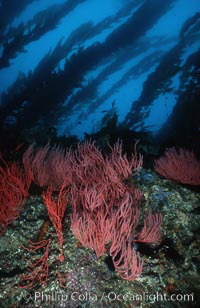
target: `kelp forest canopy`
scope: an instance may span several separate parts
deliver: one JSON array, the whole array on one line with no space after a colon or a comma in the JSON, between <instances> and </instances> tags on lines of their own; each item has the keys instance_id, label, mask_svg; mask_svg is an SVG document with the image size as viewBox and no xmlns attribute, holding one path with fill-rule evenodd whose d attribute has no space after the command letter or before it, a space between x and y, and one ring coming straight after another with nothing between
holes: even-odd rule
<instances>
[{"instance_id":1,"label":"kelp forest canopy","mask_svg":"<svg viewBox=\"0 0 200 308\"><path fill-rule=\"evenodd\" d=\"M21 0L17 1L0 0L0 136L2 149L7 143L15 145L25 142L31 143L37 140L39 133L45 141L51 136L74 136L78 139L82 139L87 135L97 135L99 131L106 136L113 133L119 135L124 131L144 137L151 136L151 140L165 144L194 144L199 140L200 106L199 102L200 92L200 9L198 0L137 0L121 1L73 0L45 1Z\"/></svg>"}]
</instances>

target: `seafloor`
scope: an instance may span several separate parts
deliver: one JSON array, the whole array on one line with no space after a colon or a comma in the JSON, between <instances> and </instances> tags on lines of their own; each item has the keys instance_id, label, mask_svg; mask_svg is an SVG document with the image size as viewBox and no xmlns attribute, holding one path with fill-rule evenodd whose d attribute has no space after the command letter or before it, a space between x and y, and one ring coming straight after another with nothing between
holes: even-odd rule
<instances>
[{"instance_id":1,"label":"seafloor","mask_svg":"<svg viewBox=\"0 0 200 308\"><path fill-rule=\"evenodd\" d=\"M143 169L137 177L136 182L144 194L142 206L146 213L151 210L162 212L163 216L163 233L162 240L156 245L145 245L136 247L143 257L144 263L142 275L136 280L131 282L121 279L113 269L108 255L97 258L93 251L79 244L70 229L70 209L67 210L63 223L64 247L65 261L58 262L59 249L58 242L53 226L49 225L43 236L52 240L49 257L49 273L47 286L38 283L30 289L18 287L24 283L20 275L27 274L30 254L22 248L22 243L26 246L28 240L34 241L37 237L41 227L48 218L45 206L38 194L32 194L25 203L20 218L7 228L6 232L0 237L0 307L74 307L184 307L200 307L200 253L199 249L200 245L200 194L188 187L184 187L162 178L150 170ZM32 262L36 261L38 256L33 256Z\"/></svg>"}]
</instances>

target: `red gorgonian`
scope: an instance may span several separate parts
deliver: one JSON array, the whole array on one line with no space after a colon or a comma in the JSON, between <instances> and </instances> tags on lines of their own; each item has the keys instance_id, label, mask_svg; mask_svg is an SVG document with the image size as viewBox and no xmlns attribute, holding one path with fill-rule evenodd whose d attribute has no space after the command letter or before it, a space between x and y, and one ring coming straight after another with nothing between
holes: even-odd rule
<instances>
[{"instance_id":1,"label":"red gorgonian","mask_svg":"<svg viewBox=\"0 0 200 308\"><path fill-rule=\"evenodd\" d=\"M161 175L168 179L170 179L176 182L185 184L196 185L200 185L200 163L195 156L194 152L181 148L177 151L174 146L173 148L168 148L165 152L163 156L156 160L155 161L155 170Z\"/></svg>"}]
</instances>

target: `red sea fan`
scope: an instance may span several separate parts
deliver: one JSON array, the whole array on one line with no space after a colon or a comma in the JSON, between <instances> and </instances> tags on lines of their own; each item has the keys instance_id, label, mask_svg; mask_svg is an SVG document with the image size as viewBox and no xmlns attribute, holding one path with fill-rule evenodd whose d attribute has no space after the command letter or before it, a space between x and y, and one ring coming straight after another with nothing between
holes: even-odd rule
<instances>
[{"instance_id":1,"label":"red sea fan","mask_svg":"<svg viewBox=\"0 0 200 308\"><path fill-rule=\"evenodd\" d=\"M155 170L161 175L176 182L184 184L196 185L200 185L200 163L196 158L194 154L194 152L181 148L178 151L173 147L166 150L164 156L163 156L155 161Z\"/></svg>"},{"instance_id":2,"label":"red sea fan","mask_svg":"<svg viewBox=\"0 0 200 308\"><path fill-rule=\"evenodd\" d=\"M23 170L18 163L15 162L11 163L7 163L0 155L0 163L1 161L0 170L0 235L4 232L8 225L10 224L18 218L21 212L22 207L28 195L28 190L31 183L31 179L25 174Z\"/></svg>"}]
</instances>

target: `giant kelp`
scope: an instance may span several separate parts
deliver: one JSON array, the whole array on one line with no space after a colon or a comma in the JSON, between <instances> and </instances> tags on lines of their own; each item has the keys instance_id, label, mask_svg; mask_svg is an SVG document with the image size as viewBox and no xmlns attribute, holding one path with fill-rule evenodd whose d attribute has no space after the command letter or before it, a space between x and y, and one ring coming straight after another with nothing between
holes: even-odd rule
<instances>
[{"instance_id":1,"label":"giant kelp","mask_svg":"<svg viewBox=\"0 0 200 308\"><path fill-rule=\"evenodd\" d=\"M195 141L200 139L199 125L200 121L200 103L199 105L200 89L199 85L200 83L200 48L198 51L192 54L187 60L182 69L182 74L180 79L181 83L179 90L177 102L167 122L163 126L160 130L157 135L158 140L165 140L165 142L171 144L175 143L181 145L188 144L192 143L194 147Z\"/></svg>"},{"instance_id":2,"label":"giant kelp","mask_svg":"<svg viewBox=\"0 0 200 308\"><path fill-rule=\"evenodd\" d=\"M10 65L10 59L16 57L17 53L21 52L25 52L25 46L31 42L38 40L42 36L55 28L63 17L70 13L77 5L86 0L77 0L75 1L71 0L61 4L51 5L50 7L37 14L30 20L26 24L22 23L16 27L10 27L8 31L4 34L2 36L3 53L0 59L0 68L5 67Z\"/></svg>"},{"instance_id":3,"label":"giant kelp","mask_svg":"<svg viewBox=\"0 0 200 308\"><path fill-rule=\"evenodd\" d=\"M58 120L59 112L65 99L71 94L74 88L80 87L85 74L91 69L106 59L121 48L122 49L132 44L154 25L159 18L168 10L174 1L172 0L164 3L160 0L154 1L144 1L135 12L132 13L130 17L109 34L103 43L96 42L88 47L81 46L69 56L69 42L64 43L64 45L59 44L56 48L56 51L46 55L38 65L34 72L30 72L27 76L20 74L18 78L9 91L3 95L1 109L1 120L2 128L5 127L5 120L12 116L16 126L22 129L33 126L37 123L45 125L51 125ZM64 56L65 47L68 51L65 55L66 58L63 70L54 70L57 66L59 62ZM100 27L95 27L97 33L104 30L103 23L101 23ZM76 30L76 36L81 40L81 27L80 34ZM139 29L138 26L142 19L144 21ZM120 20L122 13L115 17ZM88 32L88 38L90 32L94 35L95 31ZM93 29L89 24L88 29ZM106 23L108 26L108 19Z\"/></svg>"},{"instance_id":4,"label":"giant kelp","mask_svg":"<svg viewBox=\"0 0 200 308\"><path fill-rule=\"evenodd\" d=\"M178 74L180 77L180 84L178 89L176 92L177 98L177 102L168 121L162 127L157 136L160 142L163 138L171 139L171 143L176 142L178 139L183 141L192 136L198 136L199 114L199 106L198 102L199 94L199 50L191 54L186 61L186 63L183 63L182 58L187 47L194 43L198 38L198 32L200 28L200 19L198 14L196 14L191 18L185 22L180 32L179 40L176 45L163 55L154 72L149 75L143 85L143 90L138 100L133 102L131 110L127 115L125 121L130 128L135 126L137 114L142 113L142 122L148 117L153 101L158 98L160 94L171 92L173 93L173 89L171 87L171 79Z\"/></svg>"}]
</instances>

